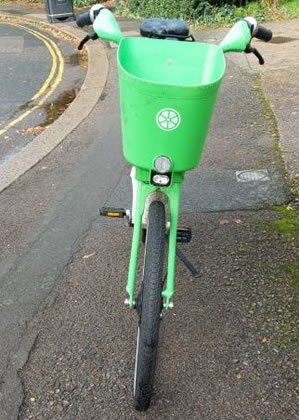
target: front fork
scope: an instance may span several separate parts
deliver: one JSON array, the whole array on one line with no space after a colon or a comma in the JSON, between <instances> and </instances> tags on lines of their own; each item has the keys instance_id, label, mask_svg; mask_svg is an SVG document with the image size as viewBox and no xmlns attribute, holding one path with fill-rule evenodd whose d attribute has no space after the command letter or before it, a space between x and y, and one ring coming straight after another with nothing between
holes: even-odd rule
<instances>
[{"instance_id":1,"label":"front fork","mask_svg":"<svg viewBox=\"0 0 299 420\"><path fill-rule=\"evenodd\" d=\"M164 299L163 306L166 309L172 306L171 299L174 293L175 285L175 271L176 249L176 242L179 212L181 186L181 182L175 182L171 185L167 187L159 188L151 184L145 183L136 179L135 174L135 168L133 168L131 174L133 190L132 222L134 226L133 231L132 243L128 277L126 289L128 296L126 302L132 309L135 305L134 296L135 295L136 277L140 242L143 223L147 221L142 219L145 212L146 204L151 194L156 193L165 195L168 199L170 224L169 233L167 273L166 284L165 288L162 293ZM147 218L145 214L145 219Z\"/></svg>"}]
</instances>

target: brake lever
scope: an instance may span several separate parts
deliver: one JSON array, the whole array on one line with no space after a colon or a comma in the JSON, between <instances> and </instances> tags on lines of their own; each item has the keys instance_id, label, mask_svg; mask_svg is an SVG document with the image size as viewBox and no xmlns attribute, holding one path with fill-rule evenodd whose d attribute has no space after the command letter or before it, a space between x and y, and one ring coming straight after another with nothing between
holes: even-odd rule
<instances>
[{"instance_id":1,"label":"brake lever","mask_svg":"<svg viewBox=\"0 0 299 420\"><path fill-rule=\"evenodd\" d=\"M89 34L84 37L80 42L77 48L78 48L79 51L82 50L82 49L86 42L87 43L90 39L94 40L98 39L98 35L94 32L93 32Z\"/></svg>"},{"instance_id":2,"label":"brake lever","mask_svg":"<svg viewBox=\"0 0 299 420\"><path fill-rule=\"evenodd\" d=\"M89 35L88 35L84 37L80 42L77 48L79 51L82 50L83 47L85 43L89 41L90 37L89 39Z\"/></svg>"},{"instance_id":3,"label":"brake lever","mask_svg":"<svg viewBox=\"0 0 299 420\"><path fill-rule=\"evenodd\" d=\"M260 65L264 65L265 62L262 56L256 48L251 46L252 45L248 44L245 50L245 53L253 53L258 59Z\"/></svg>"}]
</instances>

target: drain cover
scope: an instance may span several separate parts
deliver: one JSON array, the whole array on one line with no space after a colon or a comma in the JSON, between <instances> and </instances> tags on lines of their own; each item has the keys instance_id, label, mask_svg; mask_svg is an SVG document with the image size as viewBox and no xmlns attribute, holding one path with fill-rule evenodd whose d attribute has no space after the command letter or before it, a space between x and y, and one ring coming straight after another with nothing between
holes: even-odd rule
<instances>
[{"instance_id":1,"label":"drain cover","mask_svg":"<svg viewBox=\"0 0 299 420\"><path fill-rule=\"evenodd\" d=\"M236 177L238 182L267 181L271 180L270 179L269 174L267 169L262 169L264 170L256 170L252 171L250 170L240 171L236 171Z\"/></svg>"}]
</instances>

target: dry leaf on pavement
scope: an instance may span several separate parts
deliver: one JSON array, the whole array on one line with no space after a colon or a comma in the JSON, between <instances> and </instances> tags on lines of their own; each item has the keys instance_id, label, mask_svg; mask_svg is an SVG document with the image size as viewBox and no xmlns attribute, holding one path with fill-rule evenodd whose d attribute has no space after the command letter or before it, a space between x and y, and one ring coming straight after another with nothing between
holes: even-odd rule
<instances>
[{"instance_id":1,"label":"dry leaf on pavement","mask_svg":"<svg viewBox=\"0 0 299 420\"><path fill-rule=\"evenodd\" d=\"M225 219L221 219L223 220L220 220L219 224L220 222L220 225L224 225L229 223L229 220Z\"/></svg>"},{"instance_id":2,"label":"dry leaf on pavement","mask_svg":"<svg viewBox=\"0 0 299 420\"><path fill-rule=\"evenodd\" d=\"M87 259L95 255L96 253L97 252L92 252L94 253L88 254L83 256L83 259Z\"/></svg>"},{"instance_id":3,"label":"dry leaf on pavement","mask_svg":"<svg viewBox=\"0 0 299 420\"><path fill-rule=\"evenodd\" d=\"M243 224L244 223L241 219L237 218L238 219L233 219L233 221L237 224Z\"/></svg>"}]
</instances>

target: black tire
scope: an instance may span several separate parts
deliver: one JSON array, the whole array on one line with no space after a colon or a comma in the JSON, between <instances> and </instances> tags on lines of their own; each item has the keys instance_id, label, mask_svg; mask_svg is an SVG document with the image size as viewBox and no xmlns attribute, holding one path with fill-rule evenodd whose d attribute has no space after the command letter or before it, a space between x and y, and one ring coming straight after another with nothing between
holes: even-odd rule
<instances>
[{"instance_id":1,"label":"black tire","mask_svg":"<svg viewBox=\"0 0 299 420\"><path fill-rule=\"evenodd\" d=\"M146 237L143 278L139 295L137 301L137 311L139 315L139 323L137 337L134 383L134 392L135 406L136 410L141 411L147 410L151 402L157 355L159 333L160 315L162 307L163 267L165 240L165 211L164 204L158 201L155 201L150 204L148 216L148 223Z\"/></svg>"}]
</instances>

